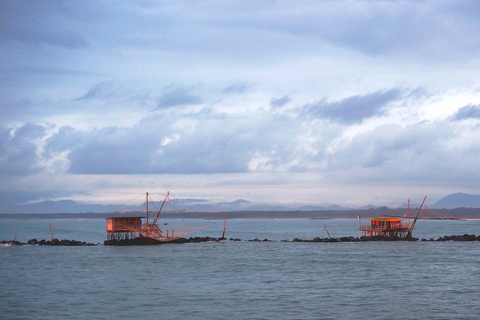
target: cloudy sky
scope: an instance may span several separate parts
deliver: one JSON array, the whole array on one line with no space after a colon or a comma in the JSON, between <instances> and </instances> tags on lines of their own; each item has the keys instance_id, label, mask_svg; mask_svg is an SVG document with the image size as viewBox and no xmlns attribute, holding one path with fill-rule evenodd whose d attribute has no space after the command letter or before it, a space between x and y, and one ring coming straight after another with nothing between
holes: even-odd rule
<instances>
[{"instance_id":1,"label":"cloudy sky","mask_svg":"<svg viewBox=\"0 0 480 320\"><path fill-rule=\"evenodd\" d=\"M168 189L175 198L205 198L214 201L245 200L264 203L359 206L369 204L394 206L429 195L430 203L453 192L480 193L480 10L479 1L39 1L8 0L0 2L0 205L67 199L100 204L120 203L146 191L164 195Z\"/></svg>"}]
</instances>

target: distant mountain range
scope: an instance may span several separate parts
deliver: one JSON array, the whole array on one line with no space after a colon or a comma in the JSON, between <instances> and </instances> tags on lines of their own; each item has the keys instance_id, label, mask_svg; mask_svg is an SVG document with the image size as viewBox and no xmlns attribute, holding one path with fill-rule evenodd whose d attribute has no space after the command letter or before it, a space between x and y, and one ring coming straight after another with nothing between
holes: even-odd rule
<instances>
[{"instance_id":1,"label":"distant mountain range","mask_svg":"<svg viewBox=\"0 0 480 320\"><path fill-rule=\"evenodd\" d=\"M347 208L336 205L324 206L304 206L295 208L286 206L253 203L242 199L230 202L212 203L204 199L170 199L168 210L196 211L222 211L226 212L241 211L324 211L347 210L362 210L375 209L380 207L371 205L358 208ZM46 201L33 204L7 205L0 206L0 213L99 213L114 212L119 209L124 210L144 210L144 202L140 205L109 205L87 204L70 200L63 200L59 201ZM427 206L433 209L476 208L480 208L480 195L471 195L463 193L455 193L447 196L432 205ZM160 208L161 203L157 202L149 202L149 209L153 212ZM163 211L168 209L164 207Z\"/></svg>"},{"instance_id":2,"label":"distant mountain range","mask_svg":"<svg viewBox=\"0 0 480 320\"><path fill-rule=\"evenodd\" d=\"M346 208L334 205L324 207L320 206L305 206L298 208L294 208L286 206L254 203L241 199L230 202L226 202L212 203L204 199L172 199L167 206L162 209L162 214L168 210L173 211L221 211L225 212L240 211L293 211L291 210L306 211L339 210L351 210L350 208ZM11 205L5 205L0 207L0 213L98 213L113 212L123 210L145 210L145 203L138 205L111 205L87 204L70 200L63 200L59 201L45 201L33 204ZM162 202L155 202L151 201L149 204L149 211L154 212L159 210Z\"/></svg>"}]
</instances>

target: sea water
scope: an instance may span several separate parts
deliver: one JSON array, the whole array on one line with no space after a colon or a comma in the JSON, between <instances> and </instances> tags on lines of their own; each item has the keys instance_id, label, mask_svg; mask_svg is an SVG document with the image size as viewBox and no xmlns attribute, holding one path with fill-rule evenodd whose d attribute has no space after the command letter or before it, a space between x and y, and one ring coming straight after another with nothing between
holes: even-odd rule
<instances>
[{"instance_id":1,"label":"sea water","mask_svg":"<svg viewBox=\"0 0 480 320\"><path fill-rule=\"evenodd\" d=\"M318 243L290 242L295 238L310 240L316 237L331 237L358 236L359 220L276 220L264 219L228 220L225 237L243 240L186 244L170 244L150 246L115 247L100 245L106 240L106 221L102 219L24 220L0 220L0 240L12 240L19 229L17 240L25 242L33 238L50 240L50 223L54 237L101 244L94 246L69 247L61 246L22 246L0 247L0 319L299 319L476 319L480 313L480 242L362 242ZM432 238L465 233L480 235L480 221L422 221L417 223L414 235L419 238ZM168 226L208 226L194 235L220 237L223 230L223 220L168 220ZM266 242L247 241L254 239L270 239Z\"/></svg>"}]
</instances>

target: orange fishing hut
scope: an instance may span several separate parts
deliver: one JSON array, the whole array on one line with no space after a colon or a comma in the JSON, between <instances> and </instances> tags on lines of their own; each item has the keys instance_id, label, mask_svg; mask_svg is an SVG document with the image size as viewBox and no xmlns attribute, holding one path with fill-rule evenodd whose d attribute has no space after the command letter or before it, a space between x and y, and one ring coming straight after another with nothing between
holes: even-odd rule
<instances>
[{"instance_id":1,"label":"orange fishing hut","mask_svg":"<svg viewBox=\"0 0 480 320\"><path fill-rule=\"evenodd\" d=\"M404 220L398 218L390 217L380 217L376 218L369 219L370 224L364 225L360 225L359 229L362 233L362 236L383 236L404 238L407 234L410 229L409 224L401 222Z\"/></svg>"},{"instance_id":2,"label":"orange fishing hut","mask_svg":"<svg viewBox=\"0 0 480 320\"><path fill-rule=\"evenodd\" d=\"M145 210L115 210L118 211L137 211L146 212L146 216L132 216L112 217L106 218L107 222L107 240L111 240L115 241L126 240L141 239L142 243L146 244L162 242L168 242L188 235L202 229L207 226L196 227L192 228L168 229L166 227L161 229L157 223L162 209L164 205L169 197L169 191L167 194L153 221L154 222L149 222L149 211L148 207L149 203L149 195L147 191L146 195Z\"/></svg>"},{"instance_id":3,"label":"orange fishing hut","mask_svg":"<svg viewBox=\"0 0 480 320\"><path fill-rule=\"evenodd\" d=\"M142 217L110 217L106 218L107 222L107 240L125 240L138 238L140 235L145 233L145 227L142 223Z\"/></svg>"},{"instance_id":4,"label":"orange fishing hut","mask_svg":"<svg viewBox=\"0 0 480 320\"><path fill-rule=\"evenodd\" d=\"M410 222L410 199L408 202L408 214L406 218L406 222L399 218L393 217L381 217L373 218L369 220L370 224L362 225L360 221L360 226L359 230L362 232L362 236L382 236L389 237L408 238L412 238L412 232L414 228L419 215L420 211L424 204L427 197L425 196L416 216L412 224Z\"/></svg>"}]
</instances>

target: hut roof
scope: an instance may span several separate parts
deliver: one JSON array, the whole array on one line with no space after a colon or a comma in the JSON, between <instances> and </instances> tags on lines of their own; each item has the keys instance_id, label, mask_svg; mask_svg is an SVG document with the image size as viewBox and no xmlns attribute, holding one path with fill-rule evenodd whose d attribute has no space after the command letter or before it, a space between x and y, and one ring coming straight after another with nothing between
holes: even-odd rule
<instances>
[{"instance_id":1,"label":"hut roof","mask_svg":"<svg viewBox=\"0 0 480 320\"><path fill-rule=\"evenodd\" d=\"M378 218L373 218L369 220L372 221L392 221L401 222L402 220L402 219L390 217L376 217Z\"/></svg>"},{"instance_id":2,"label":"hut roof","mask_svg":"<svg viewBox=\"0 0 480 320\"><path fill-rule=\"evenodd\" d=\"M119 216L115 217L109 217L105 219L108 220L113 219L122 220L135 220L142 219L145 217L139 216L130 216L126 217Z\"/></svg>"}]
</instances>

